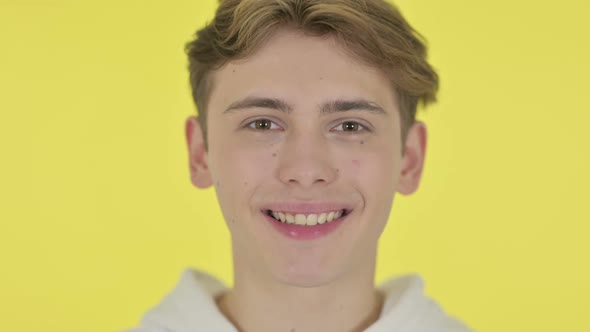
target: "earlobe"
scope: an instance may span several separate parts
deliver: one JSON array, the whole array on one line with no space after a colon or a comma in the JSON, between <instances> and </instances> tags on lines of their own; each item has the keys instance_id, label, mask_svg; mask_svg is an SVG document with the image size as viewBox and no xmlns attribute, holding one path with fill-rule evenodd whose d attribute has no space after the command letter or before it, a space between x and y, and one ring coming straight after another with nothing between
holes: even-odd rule
<instances>
[{"instance_id":1,"label":"earlobe","mask_svg":"<svg viewBox=\"0 0 590 332\"><path fill-rule=\"evenodd\" d=\"M195 116L190 116L185 123L185 133L188 150L189 160L189 168L191 180L194 186L203 189L210 187L213 181L209 169L204 142L203 131L200 124Z\"/></svg>"},{"instance_id":2,"label":"earlobe","mask_svg":"<svg viewBox=\"0 0 590 332\"><path fill-rule=\"evenodd\" d=\"M427 131L424 123L416 121L408 133L408 137L406 143L406 150L402 162L402 167L398 184L398 192L405 195L409 195L413 193L418 189L423 172L427 139Z\"/></svg>"}]
</instances>

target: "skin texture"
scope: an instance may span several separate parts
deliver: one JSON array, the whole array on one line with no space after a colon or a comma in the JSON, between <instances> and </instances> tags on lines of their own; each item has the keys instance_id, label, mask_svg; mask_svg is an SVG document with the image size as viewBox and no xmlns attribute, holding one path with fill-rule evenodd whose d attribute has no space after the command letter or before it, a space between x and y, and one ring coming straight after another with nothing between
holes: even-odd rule
<instances>
[{"instance_id":1,"label":"skin texture","mask_svg":"<svg viewBox=\"0 0 590 332\"><path fill-rule=\"evenodd\" d=\"M396 96L389 81L382 72L366 66L349 54L331 37L309 37L291 30L279 30L250 58L229 63L214 73L214 83L207 111L209 152L205 150L202 131L195 117L186 119L186 135L192 184L199 188L215 187L217 197L231 235L234 260L234 288L216 299L221 312L241 331L362 331L377 319L384 299L373 284L378 240L386 224L396 193L408 195L416 191L422 174L427 136L425 124L417 121L409 131L405 156L401 156L401 129ZM274 202L323 202L328 201L352 205L353 211L337 231L326 237L310 241L298 241L286 238L269 227L260 210L266 204ZM385 114L356 110L320 115L319 105L335 99L365 99L385 109ZM250 96L282 99L293 106L290 114L264 106L223 113L232 103Z\"/></svg>"}]
</instances>

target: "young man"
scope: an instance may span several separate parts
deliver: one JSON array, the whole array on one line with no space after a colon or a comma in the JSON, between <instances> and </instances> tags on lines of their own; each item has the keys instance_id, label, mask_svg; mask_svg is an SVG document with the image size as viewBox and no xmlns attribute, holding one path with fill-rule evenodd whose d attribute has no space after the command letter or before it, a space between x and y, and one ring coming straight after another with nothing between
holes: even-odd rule
<instances>
[{"instance_id":1,"label":"young man","mask_svg":"<svg viewBox=\"0 0 590 332\"><path fill-rule=\"evenodd\" d=\"M423 295L422 280L416 276L399 277L374 288L374 277L377 243L389 217L395 193L412 194L418 188L424 162L427 134L425 125L415 120L417 103L434 101L439 79L426 60L426 48L397 10L383 0L223 0L212 23L197 33L197 39L186 45L190 63L190 78L199 115L185 121L192 183L199 188L215 187L220 206L231 234L234 263L234 288L228 289L216 278L198 270L186 270L176 288L157 306L145 315L137 332L235 331L258 332L425 331L468 332L464 325L446 315L436 303Z\"/></svg>"}]
</instances>

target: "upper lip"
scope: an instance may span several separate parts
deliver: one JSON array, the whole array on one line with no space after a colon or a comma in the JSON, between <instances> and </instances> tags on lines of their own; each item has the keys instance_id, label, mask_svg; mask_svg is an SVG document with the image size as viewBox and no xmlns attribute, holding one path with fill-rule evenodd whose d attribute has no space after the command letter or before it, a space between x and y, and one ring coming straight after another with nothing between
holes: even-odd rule
<instances>
[{"instance_id":1,"label":"upper lip","mask_svg":"<svg viewBox=\"0 0 590 332\"><path fill-rule=\"evenodd\" d=\"M277 212L281 212L293 214L316 214L326 212L345 210L346 213L349 213L352 209L352 205L346 203L330 202L300 202L293 201L289 202L281 202L271 203L266 205L262 207L263 212L270 210Z\"/></svg>"}]
</instances>

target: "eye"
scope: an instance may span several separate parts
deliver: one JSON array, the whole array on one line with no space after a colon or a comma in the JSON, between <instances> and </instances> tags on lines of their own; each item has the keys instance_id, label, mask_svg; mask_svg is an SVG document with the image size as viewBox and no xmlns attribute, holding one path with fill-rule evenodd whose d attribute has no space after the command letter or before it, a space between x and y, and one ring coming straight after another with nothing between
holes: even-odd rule
<instances>
[{"instance_id":1,"label":"eye","mask_svg":"<svg viewBox=\"0 0 590 332\"><path fill-rule=\"evenodd\" d=\"M337 131L350 132L350 133L366 131L368 128L358 122L354 121L345 121L340 124L336 127L334 128L342 128L342 130L335 130Z\"/></svg>"},{"instance_id":2,"label":"eye","mask_svg":"<svg viewBox=\"0 0 590 332\"><path fill-rule=\"evenodd\" d=\"M278 129L276 128L272 128L273 123L274 124L271 120L265 119L257 119L253 121L252 121L245 126L249 128L256 130L265 130ZM275 125L275 127L281 128L279 127Z\"/></svg>"}]
</instances>

